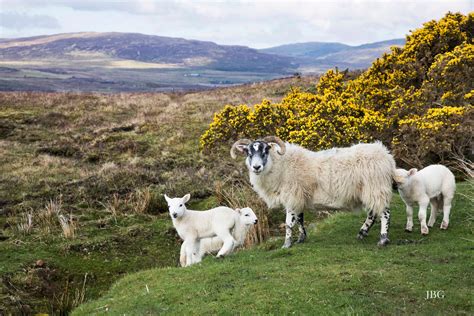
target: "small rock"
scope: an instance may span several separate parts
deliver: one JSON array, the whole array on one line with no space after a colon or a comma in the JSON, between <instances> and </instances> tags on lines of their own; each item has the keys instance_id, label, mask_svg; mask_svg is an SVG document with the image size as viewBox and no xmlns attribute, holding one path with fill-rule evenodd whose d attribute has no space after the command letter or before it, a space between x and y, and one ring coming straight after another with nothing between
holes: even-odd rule
<instances>
[{"instance_id":1,"label":"small rock","mask_svg":"<svg viewBox=\"0 0 474 316\"><path fill-rule=\"evenodd\" d=\"M35 262L35 267L43 267L45 264L46 263L42 260L40 259Z\"/></svg>"}]
</instances>

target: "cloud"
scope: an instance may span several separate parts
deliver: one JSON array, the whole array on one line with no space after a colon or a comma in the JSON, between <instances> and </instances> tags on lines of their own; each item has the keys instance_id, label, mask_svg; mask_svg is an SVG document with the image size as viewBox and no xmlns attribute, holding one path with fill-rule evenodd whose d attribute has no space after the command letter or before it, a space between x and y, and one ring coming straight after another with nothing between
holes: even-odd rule
<instances>
[{"instance_id":1,"label":"cloud","mask_svg":"<svg viewBox=\"0 0 474 316\"><path fill-rule=\"evenodd\" d=\"M14 12L0 12L0 26L4 28L9 29L19 30L31 28L50 29L59 29L60 25L57 19L53 17L46 15L31 15Z\"/></svg>"},{"instance_id":2,"label":"cloud","mask_svg":"<svg viewBox=\"0 0 474 316\"><path fill-rule=\"evenodd\" d=\"M252 0L131 0L51 0L47 1L25 0L0 0L9 10L31 14L54 16L62 25L61 32L96 31L138 32L148 34L212 41L222 44L245 45L258 48L273 46L287 43L317 41L336 41L355 45L364 43L403 37L411 30L421 27L424 22L440 18L449 11L467 13L472 12L472 0L400 0L396 1L382 0ZM36 32L32 26L28 31L23 31L22 35L32 35ZM34 35L45 33L41 30ZM17 36L19 32L10 35Z\"/></svg>"}]
</instances>

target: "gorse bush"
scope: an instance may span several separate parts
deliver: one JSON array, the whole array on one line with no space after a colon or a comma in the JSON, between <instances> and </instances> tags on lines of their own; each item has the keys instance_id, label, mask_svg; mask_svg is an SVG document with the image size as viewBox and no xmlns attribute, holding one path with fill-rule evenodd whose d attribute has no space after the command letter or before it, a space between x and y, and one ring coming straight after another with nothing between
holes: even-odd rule
<instances>
[{"instance_id":1,"label":"gorse bush","mask_svg":"<svg viewBox=\"0 0 474 316\"><path fill-rule=\"evenodd\" d=\"M256 138L267 135L276 135L287 141L297 143L314 150L376 140L380 140L391 148L400 165L420 167L437 162L451 164L460 159L473 159L471 150L474 121L473 101L474 97L474 47L473 42L474 14L449 13L440 20L427 22L422 28L414 31L408 36L404 47L393 47L389 53L376 60L369 69L349 81L346 73L331 69L319 79L315 94L292 88L278 104L265 100L251 107L247 105L227 105L216 114L208 129L201 137L202 150L211 150L215 145L224 144L241 137Z\"/></svg>"}]
</instances>

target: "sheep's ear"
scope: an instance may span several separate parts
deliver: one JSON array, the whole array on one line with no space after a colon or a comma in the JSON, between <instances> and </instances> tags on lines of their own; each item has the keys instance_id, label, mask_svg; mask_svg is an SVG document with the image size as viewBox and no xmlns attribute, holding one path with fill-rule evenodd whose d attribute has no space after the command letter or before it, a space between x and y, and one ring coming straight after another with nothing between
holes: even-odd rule
<instances>
[{"instance_id":1,"label":"sheep's ear","mask_svg":"<svg viewBox=\"0 0 474 316\"><path fill-rule=\"evenodd\" d=\"M241 213L241 209L239 208L237 208L234 210L240 214Z\"/></svg>"},{"instance_id":2,"label":"sheep's ear","mask_svg":"<svg viewBox=\"0 0 474 316\"><path fill-rule=\"evenodd\" d=\"M187 203L190 199L191 195L190 197L190 194L186 194L182 199L183 199L183 203Z\"/></svg>"},{"instance_id":3,"label":"sheep's ear","mask_svg":"<svg viewBox=\"0 0 474 316\"><path fill-rule=\"evenodd\" d=\"M165 193L164 195L165 199L168 203L170 199Z\"/></svg>"},{"instance_id":4,"label":"sheep's ear","mask_svg":"<svg viewBox=\"0 0 474 316\"><path fill-rule=\"evenodd\" d=\"M413 168L409 170L408 173L409 176L413 176L418 170L415 168Z\"/></svg>"}]
</instances>

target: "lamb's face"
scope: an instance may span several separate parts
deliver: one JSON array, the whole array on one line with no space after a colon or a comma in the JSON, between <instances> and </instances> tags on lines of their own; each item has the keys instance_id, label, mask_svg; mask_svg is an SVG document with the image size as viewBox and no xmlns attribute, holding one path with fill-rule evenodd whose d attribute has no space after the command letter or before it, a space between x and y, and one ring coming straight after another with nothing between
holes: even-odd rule
<instances>
[{"instance_id":1,"label":"lamb's face","mask_svg":"<svg viewBox=\"0 0 474 316\"><path fill-rule=\"evenodd\" d=\"M251 143L247 146L245 150L247 154L246 164L250 172L257 174L264 173L271 168L272 162L270 153L271 145L263 141L256 141Z\"/></svg>"},{"instance_id":2,"label":"lamb's face","mask_svg":"<svg viewBox=\"0 0 474 316\"><path fill-rule=\"evenodd\" d=\"M242 224L243 223L248 226L256 224L258 221L257 217L253 211L252 209L247 207L248 208L243 208L239 210L238 209L240 216Z\"/></svg>"},{"instance_id":3,"label":"lamb's face","mask_svg":"<svg viewBox=\"0 0 474 316\"><path fill-rule=\"evenodd\" d=\"M417 170L418 169L413 168L408 171L404 169L396 169L394 174L393 178L397 185L397 186L401 186L407 183L412 176L416 174Z\"/></svg>"},{"instance_id":4,"label":"lamb's face","mask_svg":"<svg viewBox=\"0 0 474 316\"><path fill-rule=\"evenodd\" d=\"M164 196L168 204L170 216L175 219L181 217L185 213L186 209L185 203L189 201L190 197L190 194L186 194L184 197L180 198L170 198L165 194Z\"/></svg>"}]
</instances>

